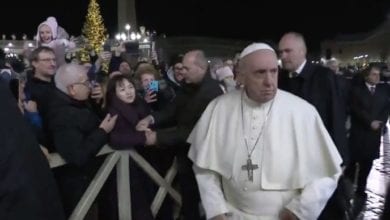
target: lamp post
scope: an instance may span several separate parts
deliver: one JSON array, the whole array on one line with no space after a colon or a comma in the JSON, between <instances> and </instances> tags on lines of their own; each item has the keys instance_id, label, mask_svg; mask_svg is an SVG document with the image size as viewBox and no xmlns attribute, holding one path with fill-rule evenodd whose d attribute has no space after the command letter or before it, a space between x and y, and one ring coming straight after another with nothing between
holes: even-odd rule
<instances>
[{"instance_id":1,"label":"lamp post","mask_svg":"<svg viewBox=\"0 0 390 220\"><path fill-rule=\"evenodd\" d=\"M121 35L119 33L115 35L115 39L118 41L122 40L121 39Z\"/></svg>"},{"instance_id":2,"label":"lamp post","mask_svg":"<svg viewBox=\"0 0 390 220\"><path fill-rule=\"evenodd\" d=\"M130 36L130 39L134 41L135 39L136 41L136 35L133 31Z\"/></svg>"},{"instance_id":3,"label":"lamp post","mask_svg":"<svg viewBox=\"0 0 390 220\"><path fill-rule=\"evenodd\" d=\"M140 33L137 33L136 35L136 39L139 40L141 39L141 37Z\"/></svg>"},{"instance_id":4,"label":"lamp post","mask_svg":"<svg viewBox=\"0 0 390 220\"><path fill-rule=\"evenodd\" d=\"M130 36L130 32L129 32L131 28L132 27L128 24L125 25L125 29L127 32L127 40L129 40Z\"/></svg>"},{"instance_id":5,"label":"lamp post","mask_svg":"<svg viewBox=\"0 0 390 220\"><path fill-rule=\"evenodd\" d=\"M122 33L121 35L121 39L122 41L126 41L126 37L127 38L125 34L126 33Z\"/></svg>"}]
</instances>

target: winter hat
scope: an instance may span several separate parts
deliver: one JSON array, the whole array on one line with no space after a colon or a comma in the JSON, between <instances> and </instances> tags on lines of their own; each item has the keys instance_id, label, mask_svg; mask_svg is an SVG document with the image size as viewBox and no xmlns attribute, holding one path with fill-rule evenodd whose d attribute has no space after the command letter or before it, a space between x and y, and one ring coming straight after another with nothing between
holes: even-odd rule
<instances>
[{"instance_id":1,"label":"winter hat","mask_svg":"<svg viewBox=\"0 0 390 220\"><path fill-rule=\"evenodd\" d=\"M57 38L57 32L58 24L55 17L48 17L46 21L42 22L38 27L37 32L37 39L38 43L40 41L39 30L40 29L42 25L46 25L49 26L52 32L52 36L53 40Z\"/></svg>"},{"instance_id":2,"label":"winter hat","mask_svg":"<svg viewBox=\"0 0 390 220\"><path fill-rule=\"evenodd\" d=\"M248 46L244 49L240 55L240 59L241 59L246 56L250 54L259 50L270 50L274 52L275 52L274 49L267 44L263 43L252 43L252 44Z\"/></svg>"},{"instance_id":3,"label":"winter hat","mask_svg":"<svg viewBox=\"0 0 390 220\"><path fill-rule=\"evenodd\" d=\"M222 67L216 70L216 75L218 80L221 81L226 78L231 76L233 77L234 75L232 71L228 66L223 66L225 67Z\"/></svg>"}]
</instances>

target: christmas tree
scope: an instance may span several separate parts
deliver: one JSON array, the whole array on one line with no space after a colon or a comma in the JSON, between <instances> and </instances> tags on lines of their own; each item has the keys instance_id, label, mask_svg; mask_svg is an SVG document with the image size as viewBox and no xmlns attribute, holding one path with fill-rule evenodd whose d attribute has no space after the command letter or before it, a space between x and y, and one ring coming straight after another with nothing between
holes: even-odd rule
<instances>
[{"instance_id":1,"label":"christmas tree","mask_svg":"<svg viewBox=\"0 0 390 220\"><path fill-rule=\"evenodd\" d=\"M89 50L93 50L97 55L102 49L102 46L104 43L106 39L106 29L103 22L103 19L100 13L100 9L99 5L96 0L90 0L86 17L86 20L82 31L84 36L85 36L87 41L86 43Z\"/></svg>"}]
</instances>

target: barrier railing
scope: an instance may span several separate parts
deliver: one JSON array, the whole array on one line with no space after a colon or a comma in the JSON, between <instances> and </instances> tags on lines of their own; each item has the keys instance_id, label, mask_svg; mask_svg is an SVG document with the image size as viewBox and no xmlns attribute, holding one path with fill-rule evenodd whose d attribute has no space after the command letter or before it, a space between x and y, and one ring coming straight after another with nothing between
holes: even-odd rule
<instances>
[{"instance_id":1,"label":"barrier railing","mask_svg":"<svg viewBox=\"0 0 390 220\"><path fill-rule=\"evenodd\" d=\"M177 165L175 160L164 178L160 176L156 170L140 155L135 150L115 151L106 145L96 156L109 154L102 165L99 169L71 215L69 219L72 220L82 220L85 216L97 196L112 170L113 170L116 165L117 177L118 209L119 220L131 220L131 204L130 183L129 158L133 159L142 169L159 187L159 189L151 205L151 210L154 216L156 216L167 194L168 193L180 207L182 202L180 194L171 186L171 184L177 172ZM61 166L66 164L66 161L57 153L51 154L49 159L50 167L53 168Z\"/></svg>"}]
</instances>

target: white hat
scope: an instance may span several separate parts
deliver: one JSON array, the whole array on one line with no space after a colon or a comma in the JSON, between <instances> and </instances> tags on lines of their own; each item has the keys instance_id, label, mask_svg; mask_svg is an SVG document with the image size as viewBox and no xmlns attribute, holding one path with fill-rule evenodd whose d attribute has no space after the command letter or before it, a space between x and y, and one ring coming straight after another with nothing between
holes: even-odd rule
<instances>
[{"instance_id":1,"label":"white hat","mask_svg":"<svg viewBox=\"0 0 390 220\"><path fill-rule=\"evenodd\" d=\"M270 50L274 52L275 52L273 48L267 44L263 43L252 43L243 50L240 55L240 59L241 59L246 56L256 51L261 50Z\"/></svg>"},{"instance_id":2,"label":"white hat","mask_svg":"<svg viewBox=\"0 0 390 220\"><path fill-rule=\"evenodd\" d=\"M38 27L37 34L37 41L40 41L39 30L40 29L42 25L47 25L51 30L52 34L52 38L55 39L56 39L57 35L57 32L58 24L55 18L53 17L48 17L46 21L42 22Z\"/></svg>"}]
</instances>

